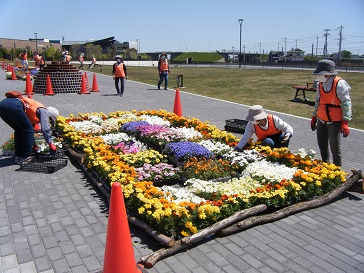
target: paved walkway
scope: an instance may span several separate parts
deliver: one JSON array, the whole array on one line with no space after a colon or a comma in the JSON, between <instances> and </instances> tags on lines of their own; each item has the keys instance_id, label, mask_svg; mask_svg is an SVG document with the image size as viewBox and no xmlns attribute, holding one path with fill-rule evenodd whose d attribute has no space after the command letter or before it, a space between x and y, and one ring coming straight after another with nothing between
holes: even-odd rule
<instances>
[{"instance_id":1,"label":"paved walkway","mask_svg":"<svg viewBox=\"0 0 364 273\"><path fill-rule=\"evenodd\" d=\"M19 172L12 158L0 157L0 272L20 272L24 273L41 272L97 272L102 271L107 223L107 207L102 197L89 183L76 164L69 160L68 166L53 174L44 174ZM300 272L364 272L364 204L363 195L353 192L347 192L334 202L322 207L296 214L279 221L259 226L222 238L212 237L191 248L160 261L146 272L171 273L198 272ZM155 87L127 80L125 94L122 98L115 96L112 77L97 75L98 83L101 92L88 95L68 94L58 94L54 96L35 95L34 99L38 100L48 106L57 107L64 116L74 113L140 109L164 109L172 111L175 92L162 90L158 91ZM181 92L181 98L184 116L194 116L223 128L226 119L235 118L244 118L249 110L247 106L232 103L189 94ZM352 168L363 170L364 132L360 130L352 130L350 136L343 140L344 163L343 168L348 171ZM291 150L301 148L311 148L318 151L314 133L310 129L309 120L293 116L279 114L294 127L295 133L290 145ZM136 259L161 248L156 242L138 228L131 226L131 233ZM25 82L5 80L5 72L0 69L0 98L9 90L25 91ZM13 131L0 119L0 143L5 142ZM90 72L87 78L92 79Z\"/></svg>"}]
</instances>

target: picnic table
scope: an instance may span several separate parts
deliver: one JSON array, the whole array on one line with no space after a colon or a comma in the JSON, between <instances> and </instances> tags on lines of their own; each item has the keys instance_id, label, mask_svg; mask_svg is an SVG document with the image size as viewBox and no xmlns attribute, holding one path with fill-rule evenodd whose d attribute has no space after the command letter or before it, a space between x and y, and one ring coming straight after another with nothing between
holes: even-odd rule
<instances>
[{"instance_id":1,"label":"picnic table","mask_svg":"<svg viewBox=\"0 0 364 273\"><path fill-rule=\"evenodd\" d=\"M306 85L296 86L292 86L293 90L294 88L296 92L293 101L296 101L301 100L298 97L301 90L303 96L303 100L306 101L307 101L306 96L306 91L312 92L316 92L316 87L317 83L313 82L315 83L306 83Z\"/></svg>"}]
</instances>

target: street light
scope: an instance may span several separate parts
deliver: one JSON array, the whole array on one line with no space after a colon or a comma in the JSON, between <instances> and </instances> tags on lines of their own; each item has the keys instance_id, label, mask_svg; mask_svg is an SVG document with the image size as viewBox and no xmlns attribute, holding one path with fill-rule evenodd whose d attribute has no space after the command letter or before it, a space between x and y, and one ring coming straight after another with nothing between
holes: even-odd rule
<instances>
[{"instance_id":1,"label":"street light","mask_svg":"<svg viewBox=\"0 0 364 273\"><path fill-rule=\"evenodd\" d=\"M39 33L34 33L36 41L36 53L38 50L38 48L37 45L38 47L37 42L37 34Z\"/></svg>"},{"instance_id":2,"label":"street light","mask_svg":"<svg viewBox=\"0 0 364 273\"><path fill-rule=\"evenodd\" d=\"M239 19L238 21L240 25L240 47L239 62L239 70L241 67L241 43L242 31L242 27L243 19Z\"/></svg>"}]
</instances>

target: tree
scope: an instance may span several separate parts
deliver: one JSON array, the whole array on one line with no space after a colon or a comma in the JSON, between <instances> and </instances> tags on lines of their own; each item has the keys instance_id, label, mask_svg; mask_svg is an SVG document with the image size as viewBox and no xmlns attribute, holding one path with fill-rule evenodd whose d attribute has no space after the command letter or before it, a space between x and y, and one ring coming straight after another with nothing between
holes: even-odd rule
<instances>
[{"instance_id":1,"label":"tree","mask_svg":"<svg viewBox=\"0 0 364 273\"><path fill-rule=\"evenodd\" d=\"M102 56L102 47L99 45L87 44L86 47L86 57L90 59L93 55L96 58L101 58Z\"/></svg>"},{"instance_id":2,"label":"tree","mask_svg":"<svg viewBox=\"0 0 364 273\"><path fill-rule=\"evenodd\" d=\"M49 46L45 52L45 59L48 60L53 60L51 61L57 60L61 60L61 54L60 50L55 48L56 47L51 46L50 47Z\"/></svg>"},{"instance_id":3,"label":"tree","mask_svg":"<svg viewBox=\"0 0 364 273\"><path fill-rule=\"evenodd\" d=\"M352 54L351 52L346 50L342 50L341 53L341 57L344 58L351 58Z\"/></svg>"}]
</instances>

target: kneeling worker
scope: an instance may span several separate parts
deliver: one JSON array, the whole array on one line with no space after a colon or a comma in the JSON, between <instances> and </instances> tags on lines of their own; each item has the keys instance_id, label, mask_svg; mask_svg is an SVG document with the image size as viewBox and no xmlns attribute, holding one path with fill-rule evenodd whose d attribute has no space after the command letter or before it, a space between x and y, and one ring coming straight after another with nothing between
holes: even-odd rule
<instances>
[{"instance_id":1,"label":"kneeling worker","mask_svg":"<svg viewBox=\"0 0 364 273\"><path fill-rule=\"evenodd\" d=\"M262 141L262 145L267 146L274 148L288 147L290 139L293 134L293 128L287 123L282 120L276 116L266 113L261 105L255 105L250 107L246 120L249 121L245 129L245 131L241 139L237 145L234 149L236 151L242 151L244 147L255 133L259 141Z\"/></svg>"}]
</instances>

